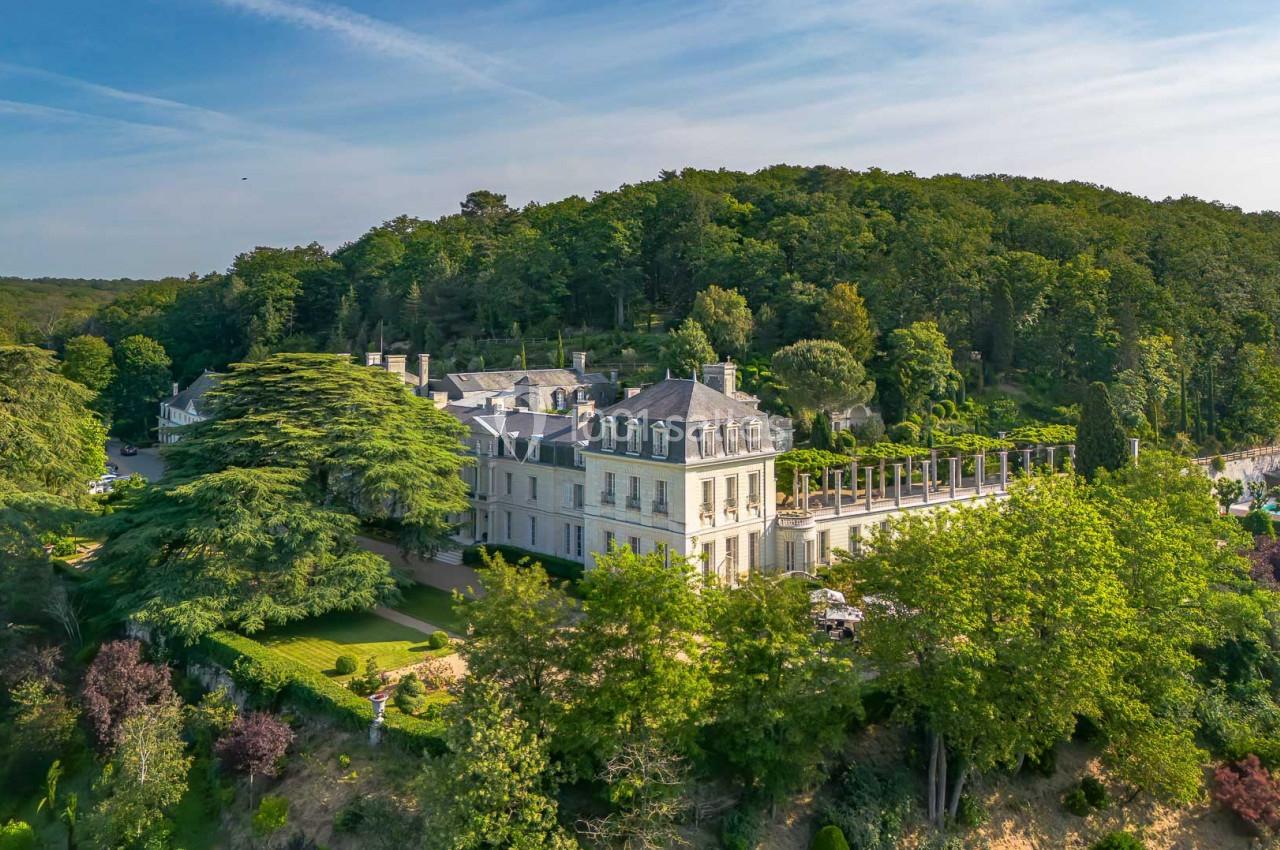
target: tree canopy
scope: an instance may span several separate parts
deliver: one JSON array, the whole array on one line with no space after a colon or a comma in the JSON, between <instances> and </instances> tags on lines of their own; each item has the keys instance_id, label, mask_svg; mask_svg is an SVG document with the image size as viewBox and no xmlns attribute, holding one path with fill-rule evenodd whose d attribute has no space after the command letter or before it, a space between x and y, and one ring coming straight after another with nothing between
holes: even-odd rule
<instances>
[{"instance_id":1,"label":"tree canopy","mask_svg":"<svg viewBox=\"0 0 1280 850\"><path fill-rule=\"evenodd\" d=\"M874 391L874 383L868 380L862 366L843 345L829 340L803 340L774 352L772 361L775 374L783 385L783 396L797 410L841 411L853 405L869 401Z\"/></svg>"}]
</instances>

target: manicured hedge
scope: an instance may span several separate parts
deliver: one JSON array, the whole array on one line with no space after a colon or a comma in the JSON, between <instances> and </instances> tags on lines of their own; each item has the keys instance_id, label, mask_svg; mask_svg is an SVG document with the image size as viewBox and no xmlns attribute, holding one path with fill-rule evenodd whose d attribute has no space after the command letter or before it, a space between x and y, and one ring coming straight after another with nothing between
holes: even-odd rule
<instances>
[{"instance_id":1,"label":"manicured hedge","mask_svg":"<svg viewBox=\"0 0 1280 850\"><path fill-rule=\"evenodd\" d=\"M194 653L230 671L237 684L262 701L271 705L286 704L303 711L323 714L354 730L367 728L374 717L370 702L320 673L293 662L253 639L232 632L220 631L204 637L193 649ZM384 728L388 740L408 749L438 753L444 751L441 723L392 712L384 714Z\"/></svg>"},{"instance_id":2,"label":"manicured hedge","mask_svg":"<svg viewBox=\"0 0 1280 850\"><path fill-rule=\"evenodd\" d=\"M576 582L582 579L584 567L581 563L539 553L508 545L494 544L486 544L482 547L478 546L467 547L463 552L463 563L474 566L482 563L481 547L493 554L501 554L508 563L515 564L525 558L540 563L549 576Z\"/></svg>"}]
</instances>

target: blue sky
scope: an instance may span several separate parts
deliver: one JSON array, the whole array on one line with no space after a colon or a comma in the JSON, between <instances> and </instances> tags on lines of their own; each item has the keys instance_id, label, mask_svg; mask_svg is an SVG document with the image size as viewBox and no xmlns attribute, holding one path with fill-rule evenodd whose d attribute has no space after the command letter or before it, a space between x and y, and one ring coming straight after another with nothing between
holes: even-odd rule
<instances>
[{"instance_id":1,"label":"blue sky","mask_svg":"<svg viewBox=\"0 0 1280 850\"><path fill-rule=\"evenodd\" d=\"M518 204L607 189L686 165L751 169L782 162L941 173L1009 173L1087 180L1155 197L1192 194L1252 209L1280 209L1280 9L1272 3L885 0L716 2L689 0L617 3L253 0L0 0L0 274L145 277L222 269L243 249L316 240L333 249L399 213L429 218L453 211L468 190L489 187Z\"/></svg>"}]
</instances>

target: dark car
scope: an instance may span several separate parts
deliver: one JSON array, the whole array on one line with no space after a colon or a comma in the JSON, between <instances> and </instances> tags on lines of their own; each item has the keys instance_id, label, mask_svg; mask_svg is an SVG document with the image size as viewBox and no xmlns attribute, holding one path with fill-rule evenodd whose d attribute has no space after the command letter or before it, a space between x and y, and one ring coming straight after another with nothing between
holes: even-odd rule
<instances>
[{"instance_id":1,"label":"dark car","mask_svg":"<svg viewBox=\"0 0 1280 850\"><path fill-rule=\"evenodd\" d=\"M121 450L121 456L134 456L138 454L138 448L132 445L124 445Z\"/></svg>"}]
</instances>

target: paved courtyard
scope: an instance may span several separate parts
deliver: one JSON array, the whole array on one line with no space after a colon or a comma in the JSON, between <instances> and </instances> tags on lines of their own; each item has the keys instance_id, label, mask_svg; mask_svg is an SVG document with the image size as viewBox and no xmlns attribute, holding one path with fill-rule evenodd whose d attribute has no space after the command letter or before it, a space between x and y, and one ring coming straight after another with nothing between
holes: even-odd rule
<instances>
[{"instance_id":1,"label":"paved courtyard","mask_svg":"<svg viewBox=\"0 0 1280 850\"><path fill-rule=\"evenodd\" d=\"M118 474L122 476L137 474L141 475L149 481L158 481L163 475L166 466L160 457L158 448L139 448L136 456L127 457L120 454L123 442L113 439L108 441L107 446L108 461L115 464L118 468Z\"/></svg>"}]
</instances>

